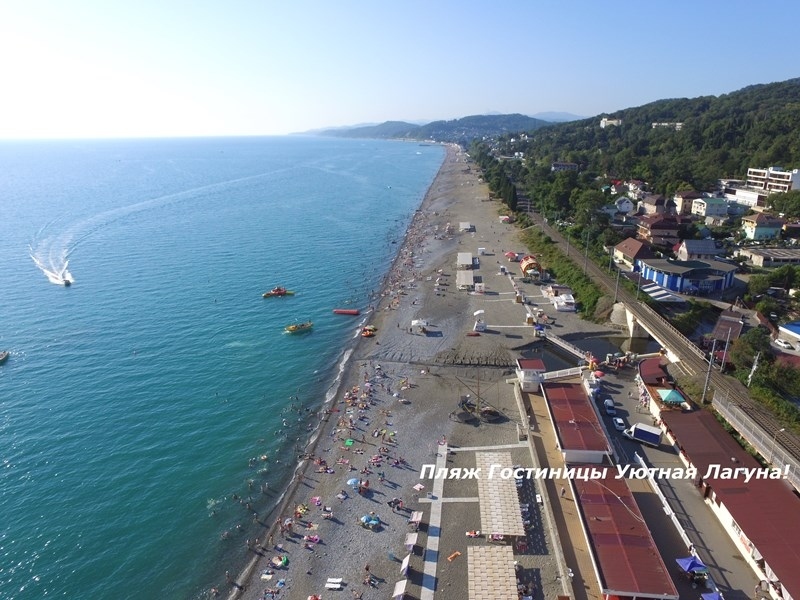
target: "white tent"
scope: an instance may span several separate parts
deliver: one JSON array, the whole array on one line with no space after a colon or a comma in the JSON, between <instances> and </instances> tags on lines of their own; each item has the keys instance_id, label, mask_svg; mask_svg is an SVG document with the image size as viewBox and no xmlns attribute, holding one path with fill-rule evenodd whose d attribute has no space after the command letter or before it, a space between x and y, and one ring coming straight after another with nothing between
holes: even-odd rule
<instances>
[{"instance_id":1,"label":"white tent","mask_svg":"<svg viewBox=\"0 0 800 600\"><path fill-rule=\"evenodd\" d=\"M392 595L393 600L401 600L405 596L408 580L402 580L397 582L396 581Z\"/></svg>"},{"instance_id":2,"label":"white tent","mask_svg":"<svg viewBox=\"0 0 800 600\"><path fill-rule=\"evenodd\" d=\"M408 554L402 561L400 571L402 575L407 576L408 572L411 554Z\"/></svg>"}]
</instances>

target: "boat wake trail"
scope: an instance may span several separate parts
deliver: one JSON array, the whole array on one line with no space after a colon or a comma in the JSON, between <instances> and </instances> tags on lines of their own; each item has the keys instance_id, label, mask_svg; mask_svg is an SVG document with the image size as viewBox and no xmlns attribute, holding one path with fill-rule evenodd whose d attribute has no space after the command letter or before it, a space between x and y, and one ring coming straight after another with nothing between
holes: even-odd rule
<instances>
[{"instance_id":1,"label":"boat wake trail","mask_svg":"<svg viewBox=\"0 0 800 600\"><path fill-rule=\"evenodd\" d=\"M69 263L68 254L66 250L56 257L50 256L37 255L32 246L29 246L30 255L35 264L53 285L69 286L75 280L68 269Z\"/></svg>"},{"instance_id":2,"label":"boat wake trail","mask_svg":"<svg viewBox=\"0 0 800 600\"><path fill-rule=\"evenodd\" d=\"M99 213L69 224L62 231L54 232L56 220L50 221L39 230L29 245L30 255L35 265L48 279L51 283L68 286L75 280L68 269L70 255L87 239L98 231L114 223L143 211L157 209L184 202L193 202L227 190L230 186L272 175L273 171L213 183L145 200Z\"/></svg>"}]
</instances>

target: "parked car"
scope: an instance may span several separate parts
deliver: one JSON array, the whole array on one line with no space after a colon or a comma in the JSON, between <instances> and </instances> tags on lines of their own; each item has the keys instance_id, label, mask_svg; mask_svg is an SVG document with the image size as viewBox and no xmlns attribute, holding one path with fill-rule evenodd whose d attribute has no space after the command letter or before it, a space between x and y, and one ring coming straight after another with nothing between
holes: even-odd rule
<instances>
[{"instance_id":1,"label":"parked car","mask_svg":"<svg viewBox=\"0 0 800 600\"><path fill-rule=\"evenodd\" d=\"M625 423L622 418L618 417L616 417L612 420L614 428L619 431L623 431L627 428L626 427Z\"/></svg>"},{"instance_id":2,"label":"parked car","mask_svg":"<svg viewBox=\"0 0 800 600\"><path fill-rule=\"evenodd\" d=\"M606 398L603 403L605 411L607 415L612 416L616 415L615 405L613 400L610 398Z\"/></svg>"},{"instance_id":3,"label":"parked car","mask_svg":"<svg viewBox=\"0 0 800 600\"><path fill-rule=\"evenodd\" d=\"M794 348L791 343L783 339L776 339L775 344L785 349L794 349Z\"/></svg>"}]
</instances>

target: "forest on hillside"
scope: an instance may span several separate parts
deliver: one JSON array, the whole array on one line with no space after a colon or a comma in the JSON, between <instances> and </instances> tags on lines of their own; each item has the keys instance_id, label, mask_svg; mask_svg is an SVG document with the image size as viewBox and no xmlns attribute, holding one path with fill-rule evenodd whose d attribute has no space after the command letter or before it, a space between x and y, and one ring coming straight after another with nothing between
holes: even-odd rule
<instances>
[{"instance_id":1,"label":"forest on hillside","mask_svg":"<svg viewBox=\"0 0 800 600\"><path fill-rule=\"evenodd\" d=\"M500 138L496 150L498 154L510 156L517 152L525 153L525 170L548 169L553 161L565 161L579 164L583 172L612 179L638 179L648 182L655 192L670 195L676 191L688 189L703 191L714 189L719 178L744 178L749 167L781 166L788 169L800 167L800 77L783 82L751 86L729 94L688 99L667 99L589 119L553 125L530 131L521 140L519 132L512 132ZM600 127L601 116L622 120L621 126ZM667 127L653 128L652 123L682 123L680 131Z\"/></svg>"}]
</instances>

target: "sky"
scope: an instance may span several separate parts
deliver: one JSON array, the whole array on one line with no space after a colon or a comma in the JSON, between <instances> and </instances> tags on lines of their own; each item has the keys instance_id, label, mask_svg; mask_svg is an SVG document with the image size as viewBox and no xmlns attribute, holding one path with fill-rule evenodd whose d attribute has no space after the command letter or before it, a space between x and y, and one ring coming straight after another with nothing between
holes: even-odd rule
<instances>
[{"instance_id":1,"label":"sky","mask_svg":"<svg viewBox=\"0 0 800 600\"><path fill-rule=\"evenodd\" d=\"M589 118L661 99L726 94L753 84L783 81L800 76L795 36L784 25L800 21L800 3L793 0L606 0L401 0L0 0L0 139L49 138L94 138L274 135L395 120L423 122L482 114L565 112Z\"/></svg>"}]
</instances>

